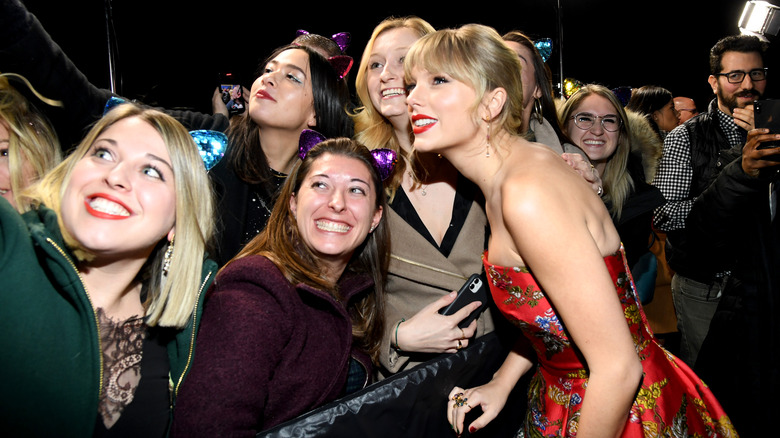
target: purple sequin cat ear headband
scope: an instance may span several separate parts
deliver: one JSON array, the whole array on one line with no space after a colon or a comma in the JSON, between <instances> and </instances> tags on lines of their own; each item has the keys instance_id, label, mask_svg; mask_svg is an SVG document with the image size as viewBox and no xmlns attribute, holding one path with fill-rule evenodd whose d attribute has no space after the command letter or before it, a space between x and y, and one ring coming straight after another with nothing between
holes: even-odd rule
<instances>
[{"instance_id":1,"label":"purple sequin cat ear headband","mask_svg":"<svg viewBox=\"0 0 780 438\"><path fill-rule=\"evenodd\" d=\"M386 180L392 173L397 160L397 156L396 152L390 149L382 148L369 151L374 159L374 166L377 170L382 181ZM318 144L328 139L318 132L310 129L306 129L302 131L299 142L299 150L298 155L303 160L306 156L309 150Z\"/></svg>"},{"instance_id":2,"label":"purple sequin cat ear headband","mask_svg":"<svg viewBox=\"0 0 780 438\"><path fill-rule=\"evenodd\" d=\"M337 55L327 58L327 59L338 75L339 79L343 79L349 72L354 62L352 57L345 55ZM331 36L331 39L337 44L341 51L343 53L349 45L351 38L350 34L347 32L341 32ZM308 35L311 33L304 30L298 30L295 36Z\"/></svg>"},{"instance_id":3,"label":"purple sequin cat ear headband","mask_svg":"<svg viewBox=\"0 0 780 438\"><path fill-rule=\"evenodd\" d=\"M348 48L351 41L351 34L347 32L341 32L332 35L331 38L339 47L342 52L343 52ZM305 30L299 30L296 32L296 36L307 35L311 34Z\"/></svg>"}]
</instances>

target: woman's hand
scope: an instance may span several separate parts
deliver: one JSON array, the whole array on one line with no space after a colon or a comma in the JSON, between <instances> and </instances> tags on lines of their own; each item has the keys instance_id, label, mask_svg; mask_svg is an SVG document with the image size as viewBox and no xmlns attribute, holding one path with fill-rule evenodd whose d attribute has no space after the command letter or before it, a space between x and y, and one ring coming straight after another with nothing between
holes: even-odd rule
<instances>
[{"instance_id":1,"label":"woman's hand","mask_svg":"<svg viewBox=\"0 0 780 438\"><path fill-rule=\"evenodd\" d=\"M468 345L469 339L474 336L476 329L476 319L467 327L462 329L458 327L459 323L480 306L480 302L471 303L450 316L440 315L438 311L452 302L458 294L453 291L430 304L422 309L412 317L399 325L397 331L397 336L393 341L400 350L407 352L440 353L454 353Z\"/></svg>"},{"instance_id":2,"label":"woman's hand","mask_svg":"<svg viewBox=\"0 0 780 438\"><path fill-rule=\"evenodd\" d=\"M455 433L459 436L463 433L465 415L475 408L480 407L483 413L468 426L470 434L483 428L496 418L503 408L513 387L512 385L503 385L494 379L484 385L469 389L464 389L456 387L449 393L447 408L447 418Z\"/></svg>"},{"instance_id":3,"label":"woman's hand","mask_svg":"<svg viewBox=\"0 0 780 438\"><path fill-rule=\"evenodd\" d=\"M533 354L533 350L525 337L520 336L500 367L496 372L490 382L481 386L466 390L456 387L449 393L447 408L447 418L458 437L463 431L465 415L479 405L483 413L468 426L470 433L485 427L498 415L505 405L509 395L523 375L532 368L533 363L527 358L529 354Z\"/></svg>"},{"instance_id":4,"label":"woman's hand","mask_svg":"<svg viewBox=\"0 0 780 438\"><path fill-rule=\"evenodd\" d=\"M222 99L222 92L220 87L216 87L216 88L212 96L212 110L214 115L218 114L222 114L226 117L230 117L229 116L228 110L226 105Z\"/></svg>"},{"instance_id":5,"label":"woman's hand","mask_svg":"<svg viewBox=\"0 0 780 438\"><path fill-rule=\"evenodd\" d=\"M585 161L581 154L574 153L561 153L562 158L590 184L593 189L599 196L603 196L603 184L598 171L593 165Z\"/></svg>"}]
</instances>

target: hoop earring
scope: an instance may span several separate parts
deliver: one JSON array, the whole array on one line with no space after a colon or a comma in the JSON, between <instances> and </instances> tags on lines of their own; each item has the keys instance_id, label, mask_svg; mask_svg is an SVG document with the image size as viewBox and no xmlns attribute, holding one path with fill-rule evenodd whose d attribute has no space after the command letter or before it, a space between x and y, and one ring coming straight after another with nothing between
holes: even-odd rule
<instances>
[{"instance_id":1,"label":"hoop earring","mask_svg":"<svg viewBox=\"0 0 780 438\"><path fill-rule=\"evenodd\" d=\"M537 122L541 124L543 120L543 108L541 102L539 98L534 98L534 104L532 112L533 117L537 120Z\"/></svg>"},{"instance_id":2,"label":"hoop earring","mask_svg":"<svg viewBox=\"0 0 780 438\"><path fill-rule=\"evenodd\" d=\"M174 241L175 235L169 243L164 256L162 267L162 272L164 276L167 276L169 272L174 248Z\"/></svg>"}]
</instances>

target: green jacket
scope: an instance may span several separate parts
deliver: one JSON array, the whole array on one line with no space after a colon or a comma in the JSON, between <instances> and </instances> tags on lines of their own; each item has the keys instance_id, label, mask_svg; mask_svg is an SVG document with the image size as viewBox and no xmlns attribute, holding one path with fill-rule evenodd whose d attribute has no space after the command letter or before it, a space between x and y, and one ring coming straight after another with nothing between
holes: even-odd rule
<instances>
[{"instance_id":1,"label":"green jacket","mask_svg":"<svg viewBox=\"0 0 780 438\"><path fill-rule=\"evenodd\" d=\"M102 377L102 356L98 333L98 320L72 256L63 242L55 212L43 207L20 216L5 199L0 199L0 379L0 430L9 436L33 436L90 437L96 422ZM216 272L216 264L208 259L204 264L202 283L197 304L190 322L168 345L173 399L189 369L195 346L194 341L200 319L205 292Z\"/></svg>"}]
</instances>

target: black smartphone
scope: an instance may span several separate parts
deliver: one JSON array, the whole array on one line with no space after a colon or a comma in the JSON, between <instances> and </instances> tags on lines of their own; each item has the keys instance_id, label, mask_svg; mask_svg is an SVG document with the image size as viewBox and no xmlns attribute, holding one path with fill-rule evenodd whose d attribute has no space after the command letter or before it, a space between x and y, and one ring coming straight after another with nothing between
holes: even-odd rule
<instances>
[{"instance_id":1,"label":"black smartphone","mask_svg":"<svg viewBox=\"0 0 780 438\"><path fill-rule=\"evenodd\" d=\"M470 314L457 325L461 328L465 328L483 312L487 306L488 301L487 290L487 280L483 272L482 274L472 274L458 291L455 300L447 306L441 309L439 313L443 315L452 315L467 305L473 302L481 302L481 306Z\"/></svg>"},{"instance_id":2,"label":"black smartphone","mask_svg":"<svg viewBox=\"0 0 780 438\"><path fill-rule=\"evenodd\" d=\"M230 116L243 113L246 106L246 102L243 93L243 89L236 75L229 73L220 73L218 76L218 82L222 95L222 101L226 104Z\"/></svg>"},{"instance_id":3,"label":"black smartphone","mask_svg":"<svg viewBox=\"0 0 780 438\"><path fill-rule=\"evenodd\" d=\"M758 100L754 102L754 117L755 127L769 129L772 134L780 134L780 100L770 99L765 100ZM771 142L765 142L758 146L758 149L764 149L780 147L780 141L773 141Z\"/></svg>"}]
</instances>

